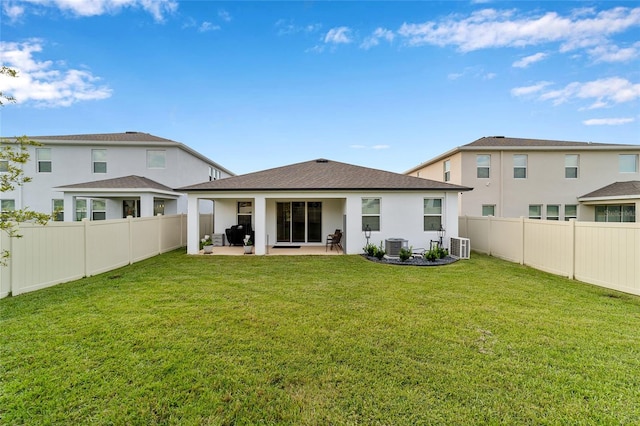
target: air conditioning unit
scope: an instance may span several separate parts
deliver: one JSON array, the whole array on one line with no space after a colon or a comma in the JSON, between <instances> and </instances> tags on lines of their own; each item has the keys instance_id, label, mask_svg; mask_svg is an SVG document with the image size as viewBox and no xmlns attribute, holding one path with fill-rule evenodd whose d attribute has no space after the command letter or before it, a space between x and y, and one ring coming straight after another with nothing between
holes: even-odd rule
<instances>
[{"instance_id":1,"label":"air conditioning unit","mask_svg":"<svg viewBox=\"0 0 640 426\"><path fill-rule=\"evenodd\" d=\"M469 259L470 255L470 240L466 238L462 238L452 237L450 240L450 255L457 258L464 259Z\"/></svg>"},{"instance_id":2,"label":"air conditioning unit","mask_svg":"<svg viewBox=\"0 0 640 426\"><path fill-rule=\"evenodd\" d=\"M399 253L402 248L408 248L408 241L404 239L400 238L389 238L385 240L385 251L388 256L396 257L399 256Z\"/></svg>"}]
</instances>

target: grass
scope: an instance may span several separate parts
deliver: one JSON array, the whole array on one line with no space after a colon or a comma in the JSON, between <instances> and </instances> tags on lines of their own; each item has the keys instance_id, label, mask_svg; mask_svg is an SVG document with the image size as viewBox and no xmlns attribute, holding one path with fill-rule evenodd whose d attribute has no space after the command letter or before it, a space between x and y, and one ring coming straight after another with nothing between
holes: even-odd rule
<instances>
[{"instance_id":1,"label":"grass","mask_svg":"<svg viewBox=\"0 0 640 426\"><path fill-rule=\"evenodd\" d=\"M180 250L102 275L0 301L0 424L214 424L300 424L305 425L352 424L640 424L640 299L480 255L443 267L421 268L373 264L358 256L258 257L222 257L186 256Z\"/></svg>"}]
</instances>

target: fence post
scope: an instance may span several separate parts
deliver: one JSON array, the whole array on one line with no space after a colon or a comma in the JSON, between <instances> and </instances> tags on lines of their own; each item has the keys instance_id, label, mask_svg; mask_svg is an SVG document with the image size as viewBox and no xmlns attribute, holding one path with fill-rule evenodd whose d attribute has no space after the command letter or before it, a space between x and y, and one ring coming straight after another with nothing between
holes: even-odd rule
<instances>
[{"instance_id":1,"label":"fence post","mask_svg":"<svg viewBox=\"0 0 640 426\"><path fill-rule=\"evenodd\" d=\"M569 219L569 242L571 246L570 249L570 257L569 268L570 268L568 276L569 279L575 279L575 270L576 248L576 219Z\"/></svg>"},{"instance_id":2,"label":"fence post","mask_svg":"<svg viewBox=\"0 0 640 426\"><path fill-rule=\"evenodd\" d=\"M520 239L521 237L520 246L521 250L520 255L520 264L523 265L525 264L525 220L523 216L520 216Z\"/></svg>"},{"instance_id":3,"label":"fence post","mask_svg":"<svg viewBox=\"0 0 640 426\"><path fill-rule=\"evenodd\" d=\"M162 214L158 213L156 217L157 223L158 246L158 254L161 254L163 250L162 243L162 238L163 228L162 218L163 218Z\"/></svg>"},{"instance_id":4,"label":"fence post","mask_svg":"<svg viewBox=\"0 0 640 426\"><path fill-rule=\"evenodd\" d=\"M128 226L128 228L129 251L128 256L130 265L133 264L133 218L131 215L127 216Z\"/></svg>"},{"instance_id":5,"label":"fence post","mask_svg":"<svg viewBox=\"0 0 640 426\"><path fill-rule=\"evenodd\" d=\"M492 224L493 217L491 216L487 216L487 238L488 252L489 256L492 256L492 243L493 239L492 230Z\"/></svg>"},{"instance_id":6,"label":"fence post","mask_svg":"<svg viewBox=\"0 0 640 426\"><path fill-rule=\"evenodd\" d=\"M83 225L84 239L84 275L85 277L89 276L89 253L88 249L89 245L89 227L90 223L88 218L82 218Z\"/></svg>"}]
</instances>

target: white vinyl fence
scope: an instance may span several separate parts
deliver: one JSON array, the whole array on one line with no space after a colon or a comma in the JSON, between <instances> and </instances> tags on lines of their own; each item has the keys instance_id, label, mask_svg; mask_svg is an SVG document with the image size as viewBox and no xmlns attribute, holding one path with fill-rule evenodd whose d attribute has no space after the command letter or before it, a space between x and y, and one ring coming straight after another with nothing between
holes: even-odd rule
<instances>
[{"instance_id":1,"label":"white vinyl fence","mask_svg":"<svg viewBox=\"0 0 640 426\"><path fill-rule=\"evenodd\" d=\"M459 232L461 237L469 238L472 250L533 267L544 271L623 292L640 295L640 223L620 223L580 222L573 220L566 222L518 218L472 217L464 216L459 218Z\"/></svg>"},{"instance_id":2,"label":"white vinyl fence","mask_svg":"<svg viewBox=\"0 0 640 426\"><path fill-rule=\"evenodd\" d=\"M17 295L88 276L106 272L169 251L186 246L186 215L172 215L140 218L131 218L101 221L63 222L50 222L46 225L28 224L20 224L19 229L20 238L9 238L4 232L0 237L0 249L10 250L11 255L6 266L0 268L0 299L9 295ZM213 215L201 215L200 221L201 235L213 233Z\"/></svg>"}]
</instances>

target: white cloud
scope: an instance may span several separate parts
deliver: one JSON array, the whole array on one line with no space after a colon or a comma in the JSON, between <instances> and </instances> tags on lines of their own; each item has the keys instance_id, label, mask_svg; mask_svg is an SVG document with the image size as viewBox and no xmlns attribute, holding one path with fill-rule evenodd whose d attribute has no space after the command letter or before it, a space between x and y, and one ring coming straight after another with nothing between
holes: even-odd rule
<instances>
[{"instance_id":1,"label":"white cloud","mask_svg":"<svg viewBox=\"0 0 640 426\"><path fill-rule=\"evenodd\" d=\"M579 14L564 16L551 12L536 16L516 16L515 10L499 11L492 9L486 9L474 12L461 20L459 15L453 15L442 21L430 21L422 23L404 23L397 33L403 37L409 45L418 46L422 45L457 46L460 51L467 52L482 49L502 47L517 47L532 46L552 42L561 42L561 50L566 51L600 45L611 35L625 31L630 28L640 26L640 8L618 7L596 13L591 9L581 9Z\"/></svg>"},{"instance_id":2,"label":"white cloud","mask_svg":"<svg viewBox=\"0 0 640 426\"><path fill-rule=\"evenodd\" d=\"M393 32L387 29L379 27L373 32L371 36L367 37L361 44L360 47L364 49L369 49L379 44L380 40L384 40L390 43L394 41L395 35Z\"/></svg>"},{"instance_id":3,"label":"white cloud","mask_svg":"<svg viewBox=\"0 0 640 426\"><path fill-rule=\"evenodd\" d=\"M545 53L540 52L529 56L527 56L513 63L512 66L518 68L526 68L530 65L534 63L538 62L544 59L549 55Z\"/></svg>"},{"instance_id":4,"label":"white cloud","mask_svg":"<svg viewBox=\"0 0 640 426\"><path fill-rule=\"evenodd\" d=\"M633 118L604 118L600 119L591 119L583 121L583 124L588 126L601 125L621 125L630 123L636 120Z\"/></svg>"},{"instance_id":5,"label":"white cloud","mask_svg":"<svg viewBox=\"0 0 640 426\"><path fill-rule=\"evenodd\" d=\"M224 21L226 22L230 22L232 19L231 15L226 11L221 9L221 10L218 11L218 17Z\"/></svg>"},{"instance_id":6,"label":"white cloud","mask_svg":"<svg viewBox=\"0 0 640 426\"><path fill-rule=\"evenodd\" d=\"M592 81L584 83L578 82L573 82L568 84L563 88L544 91L551 84L547 82L542 82L532 86L515 88L511 90L512 95L517 96L523 96L541 93L537 99L544 101L552 101L554 105L558 105L575 100L582 100L591 101L593 102L584 109L596 109L603 108L622 103L630 102L640 98L640 84L630 82L626 79L619 77L612 77Z\"/></svg>"},{"instance_id":7,"label":"white cloud","mask_svg":"<svg viewBox=\"0 0 640 426\"><path fill-rule=\"evenodd\" d=\"M352 39L350 35L351 31L348 27L342 26L343 27L338 27L330 29L327 33L324 38L324 43L341 44L347 44L352 42Z\"/></svg>"},{"instance_id":8,"label":"white cloud","mask_svg":"<svg viewBox=\"0 0 640 426\"><path fill-rule=\"evenodd\" d=\"M387 149L391 147L388 145L382 144L378 144L380 145L374 145L370 148L372 149L377 150Z\"/></svg>"},{"instance_id":9,"label":"white cloud","mask_svg":"<svg viewBox=\"0 0 640 426\"><path fill-rule=\"evenodd\" d=\"M220 30L221 28L219 25L215 25L210 22L205 21L199 26L198 31L201 32L206 32Z\"/></svg>"},{"instance_id":10,"label":"white cloud","mask_svg":"<svg viewBox=\"0 0 640 426\"><path fill-rule=\"evenodd\" d=\"M534 85L514 88L510 91L513 96L526 96L534 94L539 92L543 90L543 89L551 84L550 82L542 81Z\"/></svg>"},{"instance_id":11,"label":"white cloud","mask_svg":"<svg viewBox=\"0 0 640 426\"><path fill-rule=\"evenodd\" d=\"M588 50L589 55L597 62L627 62L640 57L640 42L638 42L627 48L621 48L611 44L600 45Z\"/></svg>"},{"instance_id":12,"label":"white cloud","mask_svg":"<svg viewBox=\"0 0 640 426\"><path fill-rule=\"evenodd\" d=\"M22 43L14 43L0 42L0 59L3 64L18 71L18 78L12 78L5 76L0 76L0 91L15 97L17 103L33 102L37 105L50 107L69 106L80 101L104 99L111 96L112 90L106 86L99 86L99 78L84 70L72 69L61 69L54 67L53 61L37 61L32 55L42 51L42 46L39 40L35 39Z\"/></svg>"},{"instance_id":13,"label":"white cloud","mask_svg":"<svg viewBox=\"0 0 640 426\"><path fill-rule=\"evenodd\" d=\"M312 24L300 25L296 24L295 21L291 20L279 19L275 24L275 26L278 30L278 35L290 35L300 33L311 33L319 31L323 25L316 23Z\"/></svg>"},{"instance_id":14,"label":"white cloud","mask_svg":"<svg viewBox=\"0 0 640 426\"><path fill-rule=\"evenodd\" d=\"M118 13L122 8L141 8L152 15L156 21L163 22L165 14L170 14L176 11L179 3L175 0L21 0L21 4L27 4L33 7L50 8L56 8L64 12L83 17L95 16ZM8 10L13 20L30 11L25 7L20 8L15 6ZM8 6L3 8L7 14Z\"/></svg>"}]
</instances>

